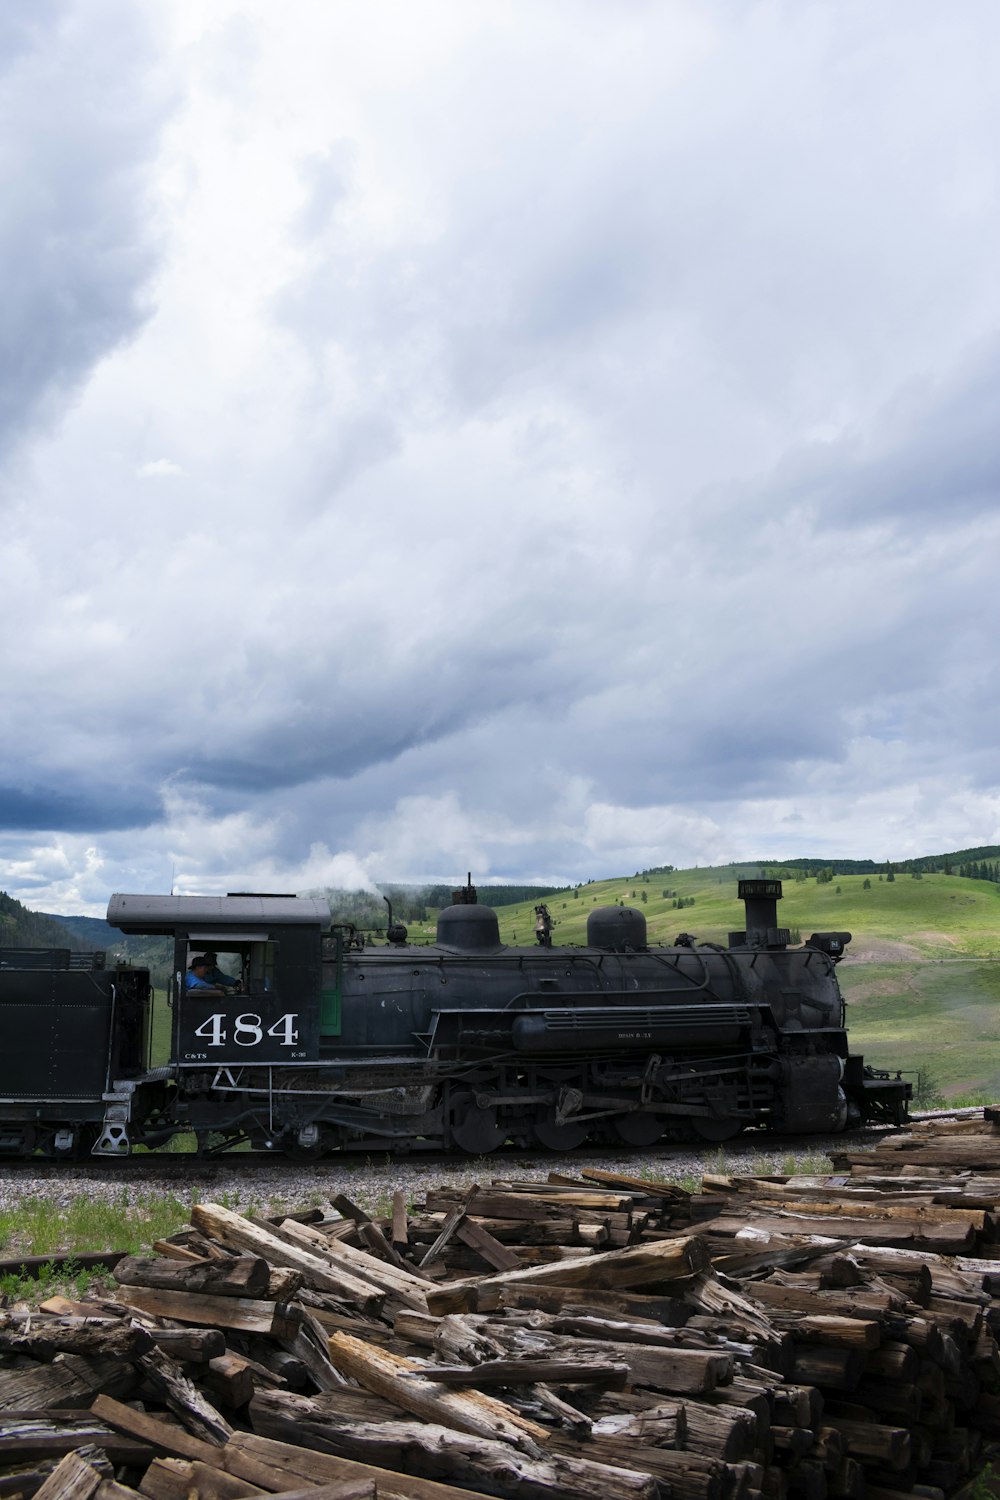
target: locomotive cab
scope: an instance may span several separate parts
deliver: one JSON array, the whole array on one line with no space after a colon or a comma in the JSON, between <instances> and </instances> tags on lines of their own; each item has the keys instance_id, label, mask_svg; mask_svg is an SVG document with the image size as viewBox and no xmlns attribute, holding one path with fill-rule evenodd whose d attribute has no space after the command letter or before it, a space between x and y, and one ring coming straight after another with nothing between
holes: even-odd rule
<instances>
[{"instance_id":1,"label":"locomotive cab","mask_svg":"<svg viewBox=\"0 0 1000 1500\"><path fill-rule=\"evenodd\" d=\"M321 935L330 922L327 903L298 897L241 893L224 897L115 895L109 905L108 922L127 932L170 935L175 942L170 991L173 1010L171 1064L179 1068L258 1063L302 1063L317 1060L322 980ZM228 961L230 968L214 986L192 964L209 952Z\"/></svg>"},{"instance_id":2,"label":"locomotive cab","mask_svg":"<svg viewBox=\"0 0 1000 1500\"><path fill-rule=\"evenodd\" d=\"M319 932L280 924L274 927L247 932L192 930L176 936L171 989L173 1008L172 1059L179 1067L212 1063L299 1063L317 1059L318 1051L318 1020L320 1004ZM213 970L204 968L204 952L217 953L223 977L213 983Z\"/></svg>"}]
</instances>

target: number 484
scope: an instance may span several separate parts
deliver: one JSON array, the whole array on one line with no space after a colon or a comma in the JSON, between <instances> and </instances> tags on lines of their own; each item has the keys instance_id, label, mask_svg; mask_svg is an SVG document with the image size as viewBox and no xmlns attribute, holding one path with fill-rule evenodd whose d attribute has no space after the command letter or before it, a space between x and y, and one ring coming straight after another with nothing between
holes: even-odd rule
<instances>
[{"instance_id":1,"label":"number 484","mask_svg":"<svg viewBox=\"0 0 1000 1500\"><path fill-rule=\"evenodd\" d=\"M297 1014L287 1013L281 1016L265 1029L260 1014L246 1013L230 1018L224 1013L216 1013L211 1015L195 1029L194 1035L206 1039L208 1047L220 1047L228 1044L227 1023L232 1019L232 1042L238 1046L253 1047L259 1045L265 1036L276 1038L281 1046L293 1047L298 1043Z\"/></svg>"}]
</instances>

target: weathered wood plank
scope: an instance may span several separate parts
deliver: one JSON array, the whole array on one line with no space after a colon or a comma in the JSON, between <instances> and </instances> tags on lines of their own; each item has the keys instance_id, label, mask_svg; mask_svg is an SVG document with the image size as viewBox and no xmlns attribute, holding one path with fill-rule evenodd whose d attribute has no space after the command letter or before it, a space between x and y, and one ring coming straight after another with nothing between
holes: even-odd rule
<instances>
[{"instance_id":1,"label":"weathered wood plank","mask_svg":"<svg viewBox=\"0 0 1000 1500\"><path fill-rule=\"evenodd\" d=\"M257 1390L259 1377L255 1379L253 1363L235 1353L227 1352L210 1361L202 1378L206 1387L225 1409L232 1411L247 1405ZM259 1383L271 1387L275 1382L267 1371L268 1379Z\"/></svg>"},{"instance_id":2,"label":"weathered wood plank","mask_svg":"<svg viewBox=\"0 0 1000 1500\"><path fill-rule=\"evenodd\" d=\"M465 1205L464 1203L446 1216L438 1234L419 1262L420 1268L425 1269L441 1256L444 1249L465 1218ZM473 1188L470 1197L476 1192Z\"/></svg>"},{"instance_id":3,"label":"weathered wood plank","mask_svg":"<svg viewBox=\"0 0 1000 1500\"><path fill-rule=\"evenodd\" d=\"M864 1462L874 1463L891 1470L904 1470L910 1461L911 1438L909 1431L902 1428L828 1415L826 1419L827 1424L839 1432L844 1441L846 1452L851 1456Z\"/></svg>"},{"instance_id":4,"label":"weathered wood plank","mask_svg":"<svg viewBox=\"0 0 1000 1500\"><path fill-rule=\"evenodd\" d=\"M120 1287L116 1294L116 1301L154 1317L161 1317L201 1327L210 1326L266 1335L279 1339L293 1337L301 1316L293 1306L237 1297L213 1297L196 1293L175 1292L136 1287Z\"/></svg>"},{"instance_id":5,"label":"weathered wood plank","mask_svg":"<svg viewBox=\"0 0 1000 1500\"><path fill-rule=\"evenodd\" d=\"M370 1312L379 1310L384 1298L369 1281L363 1281L342 1267L334 1267L328 1254L320 1255L297 1245L221 1206L201 1203L192 1206L192 1221L205 1235L214 1237L229 1248L260 1256L273 1266L293 1268L303 1274L305 1285L327 1291Z\"/></svg>"},{"instance_id":6,"label":"weathered wood plank","mask_svg":"<svg viewBox=\"0 0 1000 1500\"><path fill-rule=\"evenodd\" d=\"M648 1323L652 1329L663 1325L681 1327L692 1315L692 1306L679 1296L634 1294L625 1292L558 1286L543 1286L530 1282L505 1286L500 1291L497 1301L497 1310L508 1311L535 1309L553 1314L559 1313L602 1316L621 1319L637 1324Z\"/></svg>"},{"instance_id":7,"label":"weathered wood plank","mask_svg":"<svg viewBox=\"0 0 1000 1500\"><path fill-rule=\"evenodd\" d=\"M481 1493L413 1475L401 1476L392 1470L347 1459L252 1434L236 1432L222 1454L226 1471L246 1478L273 1494L288 1490L290 1478L316 1484L350 1478L374 1479L378 1489L378 1500L450 1500L482 1500Z\"/></svg>"},{"instance_id":8,"label":"weathered wood plank","mask_svg":"<svg viewBox=\"0 0 1000 1500\"><path fill-rule=\"evenodd\" d=\"M172 1261L157 1257L126 1256L119 1260L112 1272L118 1284L214 1295L261 1298L267 1293L270 1271L267 1261L256 1256L242 1255L226 1261Z\"/></svg>"},{"instance_id":9,"label":"weathered wood plank","mask_svg":"<svg viewBox=\"0 0 1000 1500\"><path fill-rule=\"evenodd\" d=\"M455 1231L456 1237L482 1257L493 1268L500 1271L516 1269L523 1263L518 1254L508 1248L492 1235L486 1227L475 1220L465 1217L456 1226Z\"/></svg>"},{"instance_id":10,"label":"weathered wood plank","mask_svg":"<svg viewBox=\"0 0 1000 1500\"><path fill-rule=\"evenodd\" d=\"M346 1384L346 1380L331 1359L329 1353L329 1342L324 1329L315 1316L303 1308L301 1315L302 1321L293 1339L283 1339L282 1344L284 1351L300 1361L320 1391L335 1389Z\"/></svg>"},{"instance_id":11,"label":"weathered wood plank","mask_svg":"<svg viewBox=\"0 0 1000 1500\"><path fill-rule=\"evenodd\" d=\"M424 1310L426 1283L413 1269L388 1263L341 1241L326 1238L320 1230L285 1219L278 1227L279 1232L290 1244L302 1246L307 1252L326 1258L339 1274L348 1275L419 1310Z\"/></svg>"},{"instance_id":12,"label":"weathered wood plank","mask_svg":"<svg viewBox=\"0 0 1000 1500\"><path fill-rule=\"evenodd\" d=\"M270 1435L296 1431L348 1457L399 1468L408 1475L442 1473L467 1485L482 1486L516 1500L542 1500L546 1496L584 1500L607 1500L609 1494L635 1500L655 1500L659 1490L650 1475L635 1469L608 1465L577 1454L536 1452L532 1456L496 1440L432 1423L399 1422L338 1424L303 1398L282 1398L276 1394L255 1398L251 1411L256 1429Z\"/></svg>"},{"instance_id":13,"label":"weathered wood plank","mask_svg":"<svg viewBox=\"0 0 1000 1500\"><path fill-rule=\"evenodd\" d=\"M8 1354L26 1354L41 1359L50 1359L58 1352L71 1352L96 1356L101 1355L127 1360L135 1358L153 1347L153 1340L146 1330L122 1320L99 1317L48 1317L18 1313L0 1312L0 1352Z\"/></svg>"},{"instance_id":14,"label":"weathered wood plank","mask_svg":"<svg viewBox=\"0 0 1000 1500\"><path fill-rule=\"evenodd\" d=\"M110 1462L103 1454L99 1463L79 1452L71 1452L64 1456L39 1488L35 1492L35 1500L90 1500L105 1478L113 1477Z\"/></svg>"},{"instance_id":15,"label":"weathered wood plank","mask_svg":"<svg viewBox=\"0 0 1000 1500\"><path fill-rule=\"evenodd\" d=\"M157 1391L164 1403L193 1435L211 1442L224 1443L233 1430L201 1390L187 1377L179 1365L157 1347L141 1358L140 1364L148 1384Z\"/></svg>"},{"instance_id":16,"label":"weathered wood plank","mask_svg":"<svg viewBox=\"0 0 1000 1500\"><path fill-rule=\"evenodd\" d=\"M0 1411L88 1409L97 1394L104 1393L123 1399L131 1394L140 1380L134 1364L114 1358L93 1358L64 1354L50 1363L36 1363L20 1360L0 1367Z\"/></svg>"},{"instance_id":17,"label":"weathered wood plank","mask_svg":"<svg viewBox=\"0 0 1000 1500\"><path fill-rule=\"evenodd\" d=\"M547 1430L522 1417L505 1404L480 1392L450 1390L433 1382L433 1367L372 1347L344 1333L337 1333L330 1340L330 1357L340 1371L404 1409L435 1423L486 1438L497 1438L534 1453L538 1444L544 1442Z\"/></svg>"},{"instance_id":18,"label":"weathered wood plank","mask_svg":"<svg viewBox=\"0 0 1000 1500\"><path fill-rule=\"evenodd\" d=\"M445 1385L473 1387L532 1384L538 1382L565 1384L591 1384L621 1389L629 1382L629 1367L622 1363L604 1363L558 1359L522 1359L498 1359L477 1364L456 1366L437 1364L429 1368L434 1380Z\"/></svg>"},{"instance_id":19,"label":"weathered wood plank","mask_svg":"<svg viewBox=\"0 0 1000 1500\"><path fill-rule=\"evenodd\" d=\"M200 1460L214 1466L223 1447L195 1437L184 1429L123 1404L109 1397L102 1395L97 1397L91 1409L92 1415L101 1422L141 1444L150 1457L155 1453Z\"/></svg>"},{"instance_id":20,"label":"weathered wood plank","mask_svg":"<svg viewBox=\"0 0 1000 1500\"><path fill-rule=\"evenodd\" d=\"M693 1274L703 1269L708 1262L705 1247L698 1237L688 1236L609 1252L593 1258L564 1260L547 1265L518 1269L430 1290L427 1294L427 1309L434 1315L494 1306L502 1289L523 1282L539 1285L586 1286L604 1290L662 1283Z\"/></svg>"},{"instance_id":21,"label":"weathered wood plank","mask_svg":"<svg viewBox=\"0 0 1000 1500\"><path fill-rule=\"evenodd\" d=\"M41 1414L9 1413L0 1414L0 1462L8 1464L61 1455L91 1444L104 1450L114 1462L149 1463L154 1451L148 1443L132 1435L120 1436L120 1430L97 1410L98 1403L109 1402L116 1407L119 1403L100 1395L90 1413Z\"/></svg>"},{"instance_id":22,"label":"weathered wood plank","mask_svg":"<svg viewBox=\"0 0 1000 1500\"><path fill-rule=\"evenodd\" d=\"M398 1189L394 1192L392 1200L391 1239L395 1248L400 1255L405 1255L409 1247L409 1238L407 1196L402 1189Z\"/></svg>"},{"instance_id":23,"label":"weathered wood plank","mask_svg":"<svg viewBox=\"0 0 1000 1500\"><path fill-rule=\"evenodd\" d=\"M200 1328L196 1327L170 1328L153 1327L149 1330L155 1345L172 1358L180 1362L203 1364L222 1355L226 1348L225 1336L220 1328Z\"/></svg>"}]
</instances>

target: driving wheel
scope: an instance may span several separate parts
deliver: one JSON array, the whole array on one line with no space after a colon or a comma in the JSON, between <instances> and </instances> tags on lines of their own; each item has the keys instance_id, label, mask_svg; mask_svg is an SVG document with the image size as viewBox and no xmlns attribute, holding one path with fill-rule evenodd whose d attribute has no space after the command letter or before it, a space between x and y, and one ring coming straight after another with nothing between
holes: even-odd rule
<instances>
[{"instance_id":1,"label":"driving wheel","mask_svg":"<svg viewBox=\"0 0 1000 1500\"><path fill-rule=\"evenodd\" d=\"M588 1128L585 1122L575 1121L571 1118L559 1123L553 1109L542 1107L535 1117L532 1127L535 1138L540 1145L547 1149L555 1151L568 1151L576 1149L584 1143L588 1135Z\"/></svg>"},{"instance_id":2,"label":"driving wheel","mask_svg":"<svg viewBox=\"0 0 1000 1500\"><path fill-rule=\"evenodd\" d=\"M663 1120L650 1113L641 1110L615 1117L613 1123L616 1134L625 1143L638 1147L652 1146L664 1135L665 1126Z\"/></svg>"},{"instance_id":3,"label":"driving wheel","mask_svg":"<svg viewBox=\"0 0 1000 1500\"><path fill-rule=\"evenodd\" d=\"M472 1155L482 1155L497 1149L505 1140L505 1131L499 1126L496 1108L477 1106L475 1095L467 1090L451 1095L451 1138L460 1149Z\"/></svg>"}]
</instances>

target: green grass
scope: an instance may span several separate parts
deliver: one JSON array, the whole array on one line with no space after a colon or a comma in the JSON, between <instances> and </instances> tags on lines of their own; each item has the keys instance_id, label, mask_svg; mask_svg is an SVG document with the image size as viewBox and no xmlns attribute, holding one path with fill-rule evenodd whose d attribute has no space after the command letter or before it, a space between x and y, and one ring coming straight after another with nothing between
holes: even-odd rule
<instances>
[{"instance_id":1,"label":"green grass","mask_svg":"<svg viewBox=\"0 0 1000 1500\"><path fill-rule=\"evenodd\" d=\"M945 1104L990 1103L1000 1099L1000 965L989 962L931 962L842 965L838 974L846 998L851 1047L877 1066L916 1077L922 1070Z\"/></svg>"},{"instance_id":2,"label":"green grass","mask_svg":"<svg viewBox=\"0 0 1000 1500\"><path fill-rule=\"evenodd\" d=\"M100 1295L106 1291L110 1292L115 1284L110 1272L86 1268L71 1259L51 1263L39 1268L36 1275L29 1275L23 1272L10 1272L0 1275L0 1293L7 1303L26 1303L35 1307L55 1295L81 1300L91 1294Z\"/></svg>"},{"instance_id":3,"label":"green grass","mask_svg":"<svg viewBox=\"0 0 1000 1500\"><path fill-rule=\"evenodd\" d=\"M155 1067L163 1065L169 1061L171 1050L171 1037L172 1011L167 1004L166 991L157 988L154 992L152 1011L150 1059L151 1066Z\"/></svg>"},{"instance_id":4,"label":"green grass","mask_svg":"<svg viewBox=\"0 0 1000 1500\"><path fill-rule=\"evenodd\" d=\"M175 1233L189 1221L190 1208L171 1196L131 1194L124 1186L114 1201L98 1200L81 1194L64 1207L43 1199L26 1198L14 1209L0 1210L0 1258L14 1262L19 1255L62 1257L85 1252L123 1250L130 1254L148 1254L153 1241ZM0 1292L12 1300L38 1302L57 1291L74 1298L109 1282L108 1274L71 1267L64 1269L43 1268L36 1278L12 1271L0 1276Z\"/></svg>"},{"instance_id":5,"label":"green grass","mask_svg":"<svg viewBox=\"0 0 1000 1500\"><path fill-rule=\"evenodd\" d=\"M0 1210L0 1260L16 1261L19 1256L63 1258L88 1252L124 1251L128 1254L149 1255L154 1241L173 1235L190 1224L190 1205L169 1194L144 1193L124 1185L109 1198L98 1199L82 1193L63 1206L46 1199L24 1198L17 1207ZM66 1269L43 1267L37 1278L13 1271L0 1275L0 1293L12 1300L38 1303L57 1291L73 1298L114 1283L107 1272L70 1267ZM212 1201L235 1212L250 1215L267 1215L287 1206L276 1201L263 1203L257 1198L224 1192L210 1195ZM295 1207L310 1207L325 1201L319 1188Z\"/></svg>"},{"instance_id":6,"label":"green grass","mask_svg":"<svg viewBox=\"0 0 1000 1500\"><path fill-rule=\"evenodd\" d=\"M63 1208L45 1199L23 1199L17 1208L0 1210L0 1259L13 1259L19 1254L37 1256L82 1251L126 1249L129 1253L138 1253L156 1239L175 1232L188 1218L189 1208L173 1196L132 1194L124 1185L113 1201L99 1200L81 1194Z\"/></svg>"}]
</instances>

